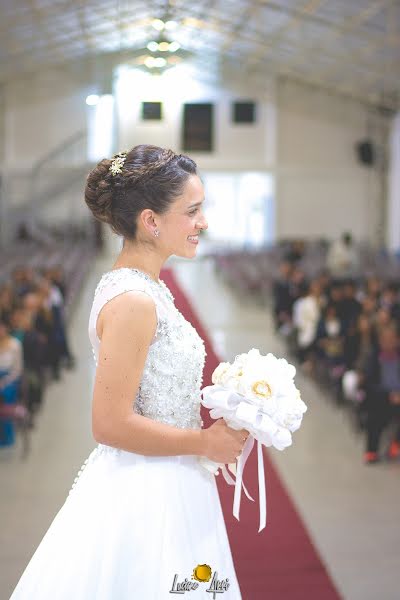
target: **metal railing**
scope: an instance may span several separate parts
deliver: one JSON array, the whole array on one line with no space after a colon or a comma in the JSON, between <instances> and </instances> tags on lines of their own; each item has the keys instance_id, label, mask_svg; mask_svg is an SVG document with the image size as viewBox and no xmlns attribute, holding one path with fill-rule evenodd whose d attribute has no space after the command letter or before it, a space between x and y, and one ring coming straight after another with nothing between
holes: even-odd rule
<instances>
[{"instance_id":1,"label":"metal railing","mask_svg":"<svg viewBox=\"0 0 400 600\"><path fill-rule=\"evenodd\" d=\"M87 161L87 133L84 129L70 136L36 161L30 169L22 171L14 170L3 173L0 177L0 245L4 248L15 236L18 228L22 223L28 228L35 228L35 224L46 219L50 212L57 213L57 208L63 213L67 207L62 201L62 196L67 194L69 189L80 181L84 182L84 176L90 167ZM68 212L70 218L74 212L72 205Z\"/></svg>"}]
</instances>

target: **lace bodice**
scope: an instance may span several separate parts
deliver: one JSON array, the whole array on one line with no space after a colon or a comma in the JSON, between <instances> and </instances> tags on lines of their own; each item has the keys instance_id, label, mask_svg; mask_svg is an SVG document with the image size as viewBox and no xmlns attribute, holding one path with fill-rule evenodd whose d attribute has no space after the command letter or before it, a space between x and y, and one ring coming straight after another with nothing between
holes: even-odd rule
<instances>
[{"instance_id":1,"label":"lace bodice","mask_svg":"<svg viewBox=\"0 0 400 600\"><path fill-rule=\"evenodd\" d=\"M200 429L202 424L200 413L200 391L202 382L204 363L206 354L203 341L193 327L182 315L175 306L172 294L163 281L156 282L147 274L136 269L126 267L104 273L96 288L89 320L89 335L95 361L97 366L100 343L96 331L96 322L102 307L113 298L122 293L135 290L142 291L149 295L155 302L157 321L156 332L150 345L137 395L133 402L134 412L164 423L183 428Z\"/></svg>"}]
</instances>

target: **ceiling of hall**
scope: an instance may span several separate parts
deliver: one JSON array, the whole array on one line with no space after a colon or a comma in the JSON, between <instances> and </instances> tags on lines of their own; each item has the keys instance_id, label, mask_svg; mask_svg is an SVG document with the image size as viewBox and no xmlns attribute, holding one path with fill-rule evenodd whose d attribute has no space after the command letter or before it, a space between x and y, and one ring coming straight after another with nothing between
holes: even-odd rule
<instances>
[{"instance_id":1,"label":"ceiling of hall","mask_svg":"<svg viewBox=\"0 0 400 600\"><path fill-rule=\"evenodd\" d=\"M395 109L400 107L400 0L172 0L168 2L160 0L2 0L0 28L0 81L19 78L46 65L81 63L88 57L126 56L145 46L154 36L153 19L165 17L167 6L170 18L177 22L177 27L169 33L170 38L179 42L183 48L198 55L201 59L198 63L205 73L222 68L243 81L253 79L263 80L277 75L312 84L379 105Z\"/></svg>"}]
</instances>

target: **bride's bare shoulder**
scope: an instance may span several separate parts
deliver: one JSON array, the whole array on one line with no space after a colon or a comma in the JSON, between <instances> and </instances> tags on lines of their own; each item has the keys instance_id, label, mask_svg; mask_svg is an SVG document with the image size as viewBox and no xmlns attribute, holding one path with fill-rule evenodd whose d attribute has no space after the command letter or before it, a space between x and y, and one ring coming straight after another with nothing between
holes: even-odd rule
<instances>
[{"instance_id":1,"label":"bride's bare shoulder","mask_svg":"<svg viewBox=\"0 0 400 600\"><path fill-rule=\"evenodd\" d=\"M117 295L106 303L102 308L98 316L96 326L97 337L101 340L106 329L112 335L145 333L146 331L154 333L156 326L157 320L156 316L155 303L152 297L143 290L128 290Z\"/></svg>"}]
</instances>

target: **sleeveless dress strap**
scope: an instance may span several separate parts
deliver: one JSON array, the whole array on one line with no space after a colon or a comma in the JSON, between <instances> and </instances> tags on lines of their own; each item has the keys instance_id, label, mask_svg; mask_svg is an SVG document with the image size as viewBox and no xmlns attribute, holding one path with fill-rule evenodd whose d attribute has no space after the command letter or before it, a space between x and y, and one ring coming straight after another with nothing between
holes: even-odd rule
<instances>
[{"instance_id":1,"label":"sleeveless dress strap","mask_svg":"<svg viewBox=\"0 0 400 600\"><path fill-rule=\"evenodd\" d=\"M157 328L151 343L152 344L156 341L159 322L159 313L156 295L150 282L145 278L136 272L123 269L108 272L104 274L96 288L93 302L89 319L88 331L95 359L97 362L100 341L97 335L96 326L99 314L104 306L112 299L128 291L138 291L146 293L154 302L156 311L157 323Z\"/></svg>"}]
</instances>

